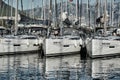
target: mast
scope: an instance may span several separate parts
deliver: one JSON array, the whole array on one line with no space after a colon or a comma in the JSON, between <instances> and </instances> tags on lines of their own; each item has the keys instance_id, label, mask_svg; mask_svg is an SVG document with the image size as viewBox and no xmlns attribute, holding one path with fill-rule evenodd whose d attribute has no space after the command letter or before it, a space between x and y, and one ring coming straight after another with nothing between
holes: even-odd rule
<instances>
[{"instance_id":1,"label":"mast","mask_svg":"<svg viewBox=\"0 0 120 80\"><path fill-rule=\"evenodd\" d=\"M13 0L11 0L11 19L13 15L12 13L13 11L12 5L13 7Z\"/></svg>"},{"instance_id":2,"label":"mast","mask_svg":"<svg viewBox=\"0 0 120 80\"><path fill-rule=\"evenodd\" d=\"M49 13L48 20L51 21L52 15L52 0L49 0Z\"/></svg>"},{"instance_id":3,"label":"mast","mask_svg":"<svg viewBox=\"0 0 120 80\"><path fill-rule=\"evenodd\" d=\"M23 0L21 0L21 9L23 13Z\"/></svg>"},{"instance_id":4,"label":"mast","mask_svg":"<svg viewBox=\"0 0 120 80\"><path fill-rule=\"evenodd\" d=\"M79 0L76 0L76 19L78 20L79 8Z\"/></svg>"},{"instance_id":5,"label":"mast","mask_svg":"<svg viewBox=\"0 0 120 80\"><path fill-rule=\"evenodd\" d=\"M60 36L64 35L62 34L63 28L62 18L63 8L63 0L61 0L61 18L60 25L61 23L60 28ZM60 64L59 65L60 69L59 67L60 71L61 71L62 71L62 64L63 60L62 62L62 56L60 56ZM60 79L58 80L62 80L60 76L58 78ZM60 75L62 75L62 73L60 72ZM62 49L61 47L60 49Z\"/></svg>"},{"instance_id":6,"label":"mast","mask_svg":"<svg viewBox=\"0 0 120 80\"><path fill-rule=\"evenodd\" d=\"M45 80L45 76L46 68L46 53L42 58L42 72L44 80ZM45 24L46 18L46 12L47 4L47 0L43 0L43 7L44 11L43 9L44 13L43 15L44 15L43 19ZM49 5L49 9L52 8L51 5L52 4L51 1L53 0L49 0L49 4L47 5ZM49 34L49 29L50 25L48 23L48 30L47 33L48 31L47 36L48 38ZM50 16L51 11L49 11L48 16L48 21L50 19L49 14ZM44 52L41 53L44 54ZM46 28L46 25L45 26Z\"/></svg>"},{"instance_id":7,"label":"mast","mask_svg":"<svg viewBox=\"0 0 120 80\"><path fill-rule=\"evenodd\" d=\"M86 1L86 12L85 19L87 25L88 23L88 1Z\"/></svg>"},{"instance_id":8,"label":"mast","mask_svg":"<svg viewBox=\"0 0 120 80\"><path fill-rule=\"evenodd\" d=\"M51 26L50 22L51 24L50 20L51 22L52 16L52 0L49 0L49 4L47 5L49 5L48 12L48 26L47 37L49 37L49 33ZM54 22L55 24L55 21Z\"/></svg>"},{"instance_id":9,"label":"mast","mask_svg":"<svg viewBox=\"0 0 120 80\"><path fill-rule=\"evenodd\" d=\"M16 0L16 4L15 15L15 34L16 36L17 32L18 26L17 28L18 24L18 0Z\"/></svg>"},{"instance_id":10,"label":"mast","mask_svg":"<svg viewBox=\"0 0 120 80\"><path fill-rule=\"evenodd\" d=\"M120 1L118 4L119 8L118 6L118 22L117 23L119 28L120 26Z\"/></svg>"},{"instance_id":11,"label":"mast","mask_svg":"<svg viewBox=\"0 0 120 80\"><path fill-rule=\"evenodd\" d=\"M81 0L80 9L80 28L81 26L82 22L81 18L82 20L82 0Z\"/></svg>"},{"instance_id":12,"label":"mast","mask_svg":"<svg viewBox=\"0 0 120 80\"><path fill-rule=\"evenodd\" d=\"M54 26L57 27L57 13L58 15L57 10L57 0L54 0L54 19L53 17L54 21Z\"/></svg>"},{"instance_id":13,"label":"mast","mask_svg":"<svg viewBox=\"0 0 120 80\"><path fill-rule=\"evenodd\" d=\"M89 24L89 28L90 26L90 0L88 0L88 12Z\"/></svg>"},{"instance_id":14,"label":"mast","mask_svg":"<svg viewBox=\"0 0 120 80\"><path fill-rule=\"evenodd\" d=\"M106 35L106 24L107 18L106 20L107 16L107 10L106 12L107 9L106 8L107 0L105 0L104 3L104 35Z\"/></svg>"},{"instance_id":15,"label":"mast","mask_svg":"<svg viewBox=\"0 0 120 80\"><path fill-rule=\"evenodd\" d=\"M56 0L54 0L53 7L54 5L53 17L52 16L53 23L53 27L56 27L56 21L55 23L56 19L56 11L57 13L56 8Z\"/></svg>"},{"instance_id":16,"label":"mast","mask_svg":"<svg viewBox=\"0 0 120 80\"><path fill-rule=\"evenodd\" d=\"M111 24L113 27L114 21L114 0L112 0L111 3L111 7L112 11L111 16Z\"/></svg>"},{"instance_id":17,"label":"mast","mask_svg":"<svg viewBox=\"0 0 120 80\"><path fill-rule=\"evenodd\" d=\"M66 12L68 12L68 0L66 0Z\"/></svg>"},{"instance_id":18,"label":"mast","mask_svg":"<svg viewBox=\"0 0 120 80\"><path fill-rule=\"evenodd\" d=\"M119 4L119 16L118 21L119 19L118 24L119 22L119 28L120 26L120 1Z\"/></svg>"},{"instance_id":19,"label":"mast","mask_svg":"<svg viewBox=\"0 0 120 80\"><path fill-rule=\"evenodd\" d=\"M96 0L96 4L97 12L97 18L100 17L100 0Z\"/></svg>"},{"instance_id":20,"label":"mast","mask_svg":"<svg viewBox=\"0 0 120 80\"><path fill-rule=\"evenodd\" d=\"M100 17L102 14L101 9L102 7L101 0L100 0L99 4L100 10Z\"/></svg>"},{"instance_id":21,"label":"mast","mask_svg":"<svg viewBox=\"0 0 120 80\"><path fill-rule=\"evenodd\" d=\"M43 16L44 13L44 9L43 4L44 4L43 0L41 0L42 5L41 8L41 17L42 21L43 19L44 14Z\"/></svg>"},{"instance_id":22,"label":"mast","mask_svg":"<svg viewBox=\"0 0 120 80\"><path fill-rule=\"evenodd\" d=\"M8 7L7 11L8 11L6 16L8 17L9 20L10 14L9 16L10 12ZM9 0L8 1L8 5L10 5L9 2Z\"/></svg>"},{"instance_id":23,"label":"mast","mask_svg":"<svg viewBox=\"0 0 120 80\"><path fill-rule=\"evenodd\" d=\"M111 0L110 0L109 4L110 8L109 6L110 12L109 13L110 17L109 24L111 27L111 16L112 12L111 5Z\"/></svg>"},{"instance_id":24,"label":"mast","mask_svg":"<svg viewBox=\"0 0 120 80\"><path fill-rule=\"evenodd\" d=\"M45 23L46 17L46 0L43 0L43 19Z\"/></svg>"},{"instance_id":25,"label":"mast","mask_svg":"<svg viewBox=\"0 0 120 80\"><path fill-rule=\"evenodd\" d=\"M33 20L35 18L34 13L34 0L32 0L31 5L32 9L31 7L32 11L31 13L32 15Z\"/></svg>"},{"instance_id":26,"label":"mast","mask_svg":"<svg viewBox=\"0 0 120 80\"><path fill-rule=\"evenodd\" d=\"M63 7L63 0L61 0L61 4L60 2L61 6L61 14L60 19L61 17L60 25L61 23L60 28L60 34L62 37L62 27L63 29L62 19Z\"/></svg>"}]
</instances>

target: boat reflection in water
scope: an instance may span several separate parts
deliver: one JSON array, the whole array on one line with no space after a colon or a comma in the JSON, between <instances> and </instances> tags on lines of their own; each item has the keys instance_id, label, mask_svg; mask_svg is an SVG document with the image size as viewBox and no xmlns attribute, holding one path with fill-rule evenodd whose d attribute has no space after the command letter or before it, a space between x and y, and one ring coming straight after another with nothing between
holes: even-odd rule
<instances>
[{"instance_id":1,"label":"boat reflection in water","mask_svg":"<svg viewBox=\"0 0 120 80\"><path fill-rule=\"evenodd\" d=\"M90 70L89 61L86 61L80 60L80 55L78 54L74 55L70 55L55 57L46 57L45 63L44 60L40 58L39 53L30 53L28 54L23 54L9 55L5 55L0 57L0 80L13 80L16 78L21 80L21 79L25 80L32 79L44 80L44 78L48 79L49 80L56 80L60 79L69 80L74 80L78 79L87 80L97 79L118 80L120 79L119 74L120 76L120 65L117 63L119 62L120 58L102 59L98 59L92 60L92 68L91 78L90 75ZM45 69L45 74L44 72ZM118 62L116 62L117 60Z\"/></svg>"}]
</instances>

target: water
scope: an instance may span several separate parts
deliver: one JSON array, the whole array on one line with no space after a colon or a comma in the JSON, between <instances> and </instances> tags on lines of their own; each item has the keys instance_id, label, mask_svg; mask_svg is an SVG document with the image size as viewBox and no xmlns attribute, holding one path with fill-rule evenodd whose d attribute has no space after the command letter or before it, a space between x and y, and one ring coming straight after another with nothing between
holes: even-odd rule
<instances>
[{"instance_id":1,"label":"water","mask_svg":"<svg viewBox=\"0 0 120 80\"><path fill-rule=\"evenodd\" d=\"M80 56L79 54L71 55L62 56L56 57L48 57L44 60L39 58L38 53L31 53L29 54L21 54L17 55L3 56L0 57L0 80L16 80L14 79L21 80L44 80L45 78L49 80L91 80L94 78L92 77L97 78L105 80L120 80L120 63L119 65L120 58L116 58L102 59L95 59L91 61L92 60L85 61L81 60ZM92 68L90 64L90 63L92 62Z\"/></svg>"},{"instance_id":2,"label":"water","mask_svg":"<svg viewBox=\"0 0 120 80\"><path fill-rule=\"evenodd\" d=\"M92 76L98 78L102 78L106 80L120 80L120 63L119 65L120 58L108 58L110 59L107 58L105 59L97 59L93 60L92 65Z\"/></svg>"},{"instance_id":3,"label":"water","mask_svg":"<svg viewBox=\"0 0 120 80\"><path fill-rule=\"evenodd\" d=\"M17 77L17 80L28 80L32 79L35 80L39 80L41 76L40 74L42 73L41 64L42 66L41 60L39 58L37 53L33 53L28 54L15 55L5 56L1 56L0 61L1 62L0 65L0 80L16 80Z\"/></svg>"}]
</instances>

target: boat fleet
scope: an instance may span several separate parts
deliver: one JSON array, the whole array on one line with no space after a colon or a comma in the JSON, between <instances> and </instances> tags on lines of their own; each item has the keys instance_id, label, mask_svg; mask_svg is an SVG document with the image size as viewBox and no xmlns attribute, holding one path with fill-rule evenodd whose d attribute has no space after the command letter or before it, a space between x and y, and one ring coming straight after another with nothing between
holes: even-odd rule
<instances>
[{"instance_id":1,"label":"boat fleet","mask_svg":"<svg viewBox=\"0 0 120 80\"><path fill-rule=\"evenodd\" d=\"M17 35L9 35L5 33L8 33L7 29L1 26L0 29L1 34L0 41L0 46L1 48L0 53L1 53L0 55L7 54L16 53L16 52L20 53L25 52L36 51L40 49L40 46L42 46L42 50L43 48L45 54L49 56L53 56L71 54L80 53L81 50L84 45L86 45L87 51L91 57L102 57L106 56L119 55L120 51L119 49L120 47L119 41L120 39L119 34L120 36L120 29L112 29L108 31L107 32L104 36L103 29L97 30L94 36L90 37L87 37L85 40L80 36L81 34L79 30L73 27L63 27L61 32L61 28L53 29L49 29L49 33L48 31L48 27L43 26L45 25L29 24L31 25L18 25L18 28Z\"/></svg>"},{"instance_id":2,"label":"boat fleet","mask_svg":"<svg viewBox=\"0 0 120 80\"><path fill-rule=\"evenodd\" d=\"M104 4L104 13L103 15L99 17L102 21L99 21L99 18L98 20L99 24L97 26L95 23L94 28L94 30L90 29L91 26L90 24L88 29L87 30L87 25L78 20L78 14L71 20L70 19L68 15L68 12L64 11L61 10L61 13L59 25L57 25L55 24L59 21L54 21L50 24L54 24L55 25L33 24L19 24L17 20L18 16L18 13L16 8L15 19L15 33L12 33L12 31L2 26L0 26L0 55L7 55L18 54L33 53L39 52L39 55L40 53L42 57L52 57L68 55L80 54L81 56L79 57L83 57L84 55L90 58L90 59L94 59L108 57L112 57L120 55L120 31L119 27L112 27L107 25L107 16L108 18L106 7ZM93 72L96 72L96 67L94 67L92 68ZM92 33L91 31L90 34L84 33L87 32L89 33L90 30L94 31ZM87 31L82 31L82 29L83 28ZM52 14L50 10L48 14ZM75 13L80 13L78 12L77 12L77 8ZM86 50L87 54L86 52L82 50ZM49 19L51 17L50 15ZM97 64L93 65L96 66L96 65ZM54 17L56 16L55 14Z\"/></svg>"},{"instance_id":3,"label":"boat fleet","mask_svg":"<svg viewBox=\"0 0 120 80\"><path fill-rule=\"evenodd\" d=\"M63 32L62 37L59 33L60 31L58 30L54 31L56 30L51 31L48 37L46 37L47 32L47 28L46 28L41 25L28 25L24 26L19 26L18 30L18 34L16 35L6 35L2 36L0 40L0 44L2 49L0 51L1 55L7 53L5 54L15 53L13 52L17 53L21 52L19 53L26 52L35 51L39 50L39 49L42 44L45 53L47 54L45 55L60 55L61 52L64 56L64 53L68 53L68 54L77 52L77 54L80 50L82 45L82 40L80 36L79 31L75 29L65 28ZM4 29L0 29L1 32Z\"/></svg>"},{"instance_id":4,"label":"boat fleet","mask_svg":"<svg viewBox=\"0 0 120 80\"><path fill-rule=\"evenodd\" d=\"M41 50L43 50L43 53L47 56L52 56L61 55L79 53L81 49L83 42L81 37L80 36L80 32L76 29L78 28L74 28L74 26L69 19L67 12L62 12L60 23L60 25L55 27L55 25L53 25L53 26L49 24L48 25L37 23L39 24L32 24L32 22L29 24L25 23L23 24L19 24L18 21L18 0L16 1L15 18L15 25L12 26L14 29L10 31L12 33L8 34L7 34L1 37L1 40L0 45L1 49L0 51L1 55L5 54L14 54L28 52L33 52ZM50 23L52 22L47 22ZM53 24L55 23L54 21ZM44 21L43 22L44 24ZM55 29L56 28L58 29Z\"/></svg>"},{"instance_id":5,"label":"boat fleet","mask_svg":"<svg viewBox=\"0 0 120 80\"><path fill-rule=\"evenodd\" d=\"M90 57L94 58L99 57L111 56L115 55L119 55L120 51L119 49L120 47L119 41L120 39L119 34L120 36L120 29L114 27L114 28L108 30L107 28L106 32L104 32L104 28L97 29L95 33L90 35L92 36L90 37L85 36L84 39L81 35L87 34L85 32L81 33L81 30L75 27L74 28L74 24L69 24L69 20L67 16L65 11L63 17L64 18L62 22L62 26L58 26L57 28L50 28L50 26L48 26L40 24L30 24L26 25L22 24L17 24L17 33L15 34L9 34L10 31L6 29L7 28L1 26L0 29L0 47L1 47L0 51L0 55L9 54L19 53L32 52L34 51L35 52L39 50L43 50L44 54L47 56L57 56L61 55L74 54L78 53L79 54L83 47L86 47L87 49L87 53L88 53Z\"/></svg>"}]
</instances>

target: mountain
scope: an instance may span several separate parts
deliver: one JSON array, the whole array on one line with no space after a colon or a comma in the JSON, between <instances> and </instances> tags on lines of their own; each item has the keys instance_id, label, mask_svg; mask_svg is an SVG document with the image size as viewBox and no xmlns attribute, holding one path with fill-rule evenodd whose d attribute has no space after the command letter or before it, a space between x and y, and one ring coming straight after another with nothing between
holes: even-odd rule
<instances>
[{"instance_id":1,"label":"mountain","mask_svg":"<svg viewBox=\"0 0 120 80\"><path fill-rule=\"evenodd\" d=\"M42 9L44 8L40 7L37 7L33 9L24 10L24 12L19 11L20 14L23 14L24 18L23 16L24 20L22 21L24 22L26 21L25 19L27 18L27 23L28 22L32 22L33 19L32 18L40 20L41 18L44 19L42 18L49 19L51 16L52 20L51 18L52 21L54 17L55 19L55 13L57 14L56 17L59 18L61 13L61 4L59 3L55 6L57 6L56 11L54 9L54 5L50 7L53 7L50 9L52 9L51 13L52 11L52 14L49 14L49 7L50 6L46 5L45 12L45 16L43 16L44 13ZM1 0L0 1L0 16L4 16L5 15L10 16L11 10L11 6L8 5ZM88 15L87 4L85 3L82 4L82 9L81 13L77 14L80 16L85 17L86 21L89 22ZM75 16L76 14L76 7L74 3L68 3L67 9L68 13L68 15L72 15ZM95 10L95 4L90 4L90 14L91 24L93 24L95 20L94 21L96 13L95 14L96 10L95 12L96 8ZM118 13L120 9L120 0L114 0L119 2L115 2L115 6L116 4L114 11L115 9L114 16L114 20L116 20L120 18L118 17L120 14ZM63 11L66 11L66 3L63 3ZM107 10L110 14L110 7L108 4L108 8ZM13 8L13 12L12 12L14 16L15 11L15 8ZM28 21L30 19L32 20ZM79 6L81 6L80 4ZM80 10L80 7L79 8Z\"/></svg>"},{"instance_id":2,"label":"mountain","mask_svg":"<svg viewBox=\"0 0 120 80\"><path fill-rule=\"evenodd\" d=\"M12 15L14 18L15 14L15 8L10 6L4 2L5 1L0 0L0 17L7 16L5 17L10 17L11 15L11 8L12 10ZM43 23L44 21L44 25L46 22L46 25L49 21L46 20L46 21L37 20L32 18L28 16L25 15L27 14L23 12L19 10L18 10L20 17L21 18L19 22L19 23L23 24L21 23L26 24L33 23L37 22L38 23ZM15 22L8 19L3 19L1 20L0 21L0 25L5 26L9 26L13 24ZM11 24L11 22L12 22L12 23Z\"/></svg>"},{"instance_id":3,"label":"mountain","mask_svg":"<svg viewBox=\"0 0 120 80\"><path fill-rule=\"evenodd\" d=\"M27 12L28 15L31 15L31 12L35 11L34 12L34 17L39 18L43 17L43 15L42 8L40 7L36 7L38 8L35 8L31 10L32 9L26 10L24 11ZM68 6L67 12L68 10L68 14L70 14L75 15L76 13L75 9L76 11L76 7L74 3L68 3L68 4L67 8ZM118 18L119 14L118 13L120 9L120 5L119 7L120 3L120 0L115 0L115 6L116 4L114 11L115 11L114 15L116 20ZM88 4L84 3L82 5L82 13L81 11L82 14L79 13L78 15L80 16L81 15L87 18L88 18L87 14L88 15L87 11L88 12L86 9L87 9L87 5ZM94 19L95 13L96 12L95 9L96 11L95 7L96 9L95 4L90 4L90 18L93 19ZM56 11L57 13L57 17L59 17L61 13L61 4L59 3L58 2ZM49 7L47 4L45 11L46 16L44 17L48 18L49 16ZM67 10L66 9L66 3L63 3L63 11ZM52 17L54 17L54 16L55 10L54 12L54 8L52 5ZM108 8L107 10L110 14L110 7L108 4ZM93 21L95 20L90 20ZM81 6L80 4L79 6ZM102 12L101 14L103 14Z\"/></svg>"},{"instance_id":4,"label":"mountain","mask_svg":"<svg viewBox=\"0 0 120 80\"><path fill-rule=\"evenodd\" d=\"M4 2L5 1L0 0L0 16L10 16L11 14L11 6L10 6ZM12 13L14 17L15 14L15 8L12 7Z\"/></svg>"}]
</instances>

